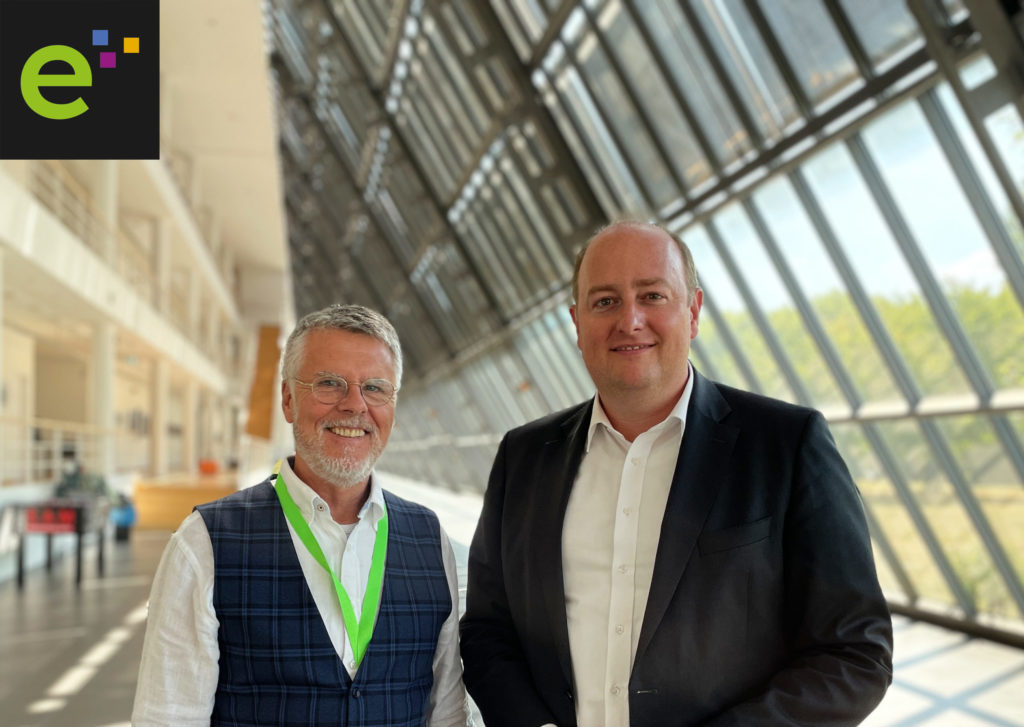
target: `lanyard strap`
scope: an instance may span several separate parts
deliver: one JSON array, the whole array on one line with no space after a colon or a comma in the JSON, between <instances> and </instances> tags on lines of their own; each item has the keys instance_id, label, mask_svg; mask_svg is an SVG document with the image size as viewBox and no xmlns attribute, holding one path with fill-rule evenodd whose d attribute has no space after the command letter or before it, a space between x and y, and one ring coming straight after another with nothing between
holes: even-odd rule
<instances>
[{"instance_id":1,"label":"lanyard strap","mask_svg":"<svg viewBox=\"0 0 1024 727\"><path fill-rule=\"evenodd\" d=\"M331 576L341 607L345 628L352 648L357 669L361 662L371 638L376 615L379 606L388 536L388 519L386 513L378 523L367 586L363 600L361 617L357 620L352 602L336 574L330 566L318 542L287 489L279 472L279 463L274 487L285 515L291 525L312 556Z\"/></svg>"}]
</instances>

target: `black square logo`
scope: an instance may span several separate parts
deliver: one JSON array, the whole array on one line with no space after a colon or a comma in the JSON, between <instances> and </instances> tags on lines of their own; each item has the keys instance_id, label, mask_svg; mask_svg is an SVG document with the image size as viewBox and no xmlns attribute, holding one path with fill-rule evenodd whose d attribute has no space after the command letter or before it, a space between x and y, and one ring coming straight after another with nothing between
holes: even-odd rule
<instances>
[{"instance_id":1,"label":"black square logo","mask_svg":"<svg viewBox=\"0 0 1024 727\"><path fill-rule=\"evenodd\" d=\"M159 0L0 0L0 159L159 159Z\"/></svg>"}]
</instances>

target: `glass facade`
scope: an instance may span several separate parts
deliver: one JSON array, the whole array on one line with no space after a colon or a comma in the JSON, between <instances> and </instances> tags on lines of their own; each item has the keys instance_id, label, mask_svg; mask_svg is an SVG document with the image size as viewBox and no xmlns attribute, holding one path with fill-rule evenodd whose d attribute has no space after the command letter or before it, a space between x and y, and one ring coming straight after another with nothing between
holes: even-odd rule
<instances>
[{"instance_id":1,"label":"glass facade","mask_svg":"<svg viewBox=\"0 0 1024 727\"><path fill-rule=\"evenodd\" d=\"M376 307L396 322L408 359L396 428L382 467L435 485L482 491L492 456L505 430L593 395L568 311L574 250L601 224L624 217L656 220L679 232L693 250L706 300L691 360L710 378L823 410L864 498L883 584L893 605L1018 634L1024 627L1024 266L1024 134L1017 81L1000 70L1008 58L1024 59L1020 37L983 32L1009 4L979 2L975 19L964 4L857 0L492 0L486 1L268 0L297 313L343 299Z\"/></svg>"}]
</instances>

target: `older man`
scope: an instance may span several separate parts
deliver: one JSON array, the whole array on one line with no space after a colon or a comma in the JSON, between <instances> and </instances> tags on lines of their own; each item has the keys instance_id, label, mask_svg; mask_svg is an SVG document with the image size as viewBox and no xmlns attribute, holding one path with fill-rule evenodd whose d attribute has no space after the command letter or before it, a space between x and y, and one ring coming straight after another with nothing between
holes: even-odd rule
<instances>
[{"instance_id":1,"label":"older man","mask_svg":"<svg viewBox=\"0 0 1024 727\"><path fill-rule=\"evenodd\" d=\"M877 581L868 533L858 494L820 413L717 384L700 376L688 362L690 342L696 336L703 297L688 247L657 225L616 223L596 234L577 258L571 313L585 364L598 390L595 399L508 432L497 453L470 555L466 613L462 622L462 651L468 688L489 727L604 727L856 725L878 703L891 680L891 621Z\"/></svg>"},{"instance_id":2,"label":"older man","mask_svg":"<svg viewBox=\"0 0 1024 727\"><path fill-rule=\"evenodd\" d=\"M155 576L132 722L136 725L313 725L322 724L447 727L467 724L467 711L457 644L458 594L452 547L432 511L383 491L372 470L391 433L402 370L401 350L394 329L384 317L363 307L336 305L302 318L286 343L282 369L282 408L294 432L296 453L264 482L196 509L172 537Z\"/></svg>"}]
</instances>

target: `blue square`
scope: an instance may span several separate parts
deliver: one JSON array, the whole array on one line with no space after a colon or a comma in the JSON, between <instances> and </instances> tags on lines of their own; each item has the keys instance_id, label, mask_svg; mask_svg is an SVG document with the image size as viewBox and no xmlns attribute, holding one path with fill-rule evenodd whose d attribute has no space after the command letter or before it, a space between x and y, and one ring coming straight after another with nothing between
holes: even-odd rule
<instances>
[{"instance_id":1,"label":"blue square","mask_svg":"<svg viewBox=\"0 0 1024 727\"><path fill-rule=\"evenodd\" d=\"M108 30L92 30L92 46L106 46L108 43Z\"/></svg>"}]
</instances>

